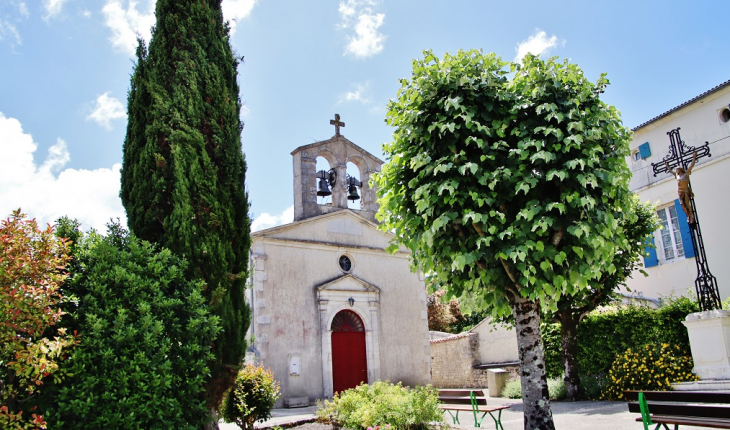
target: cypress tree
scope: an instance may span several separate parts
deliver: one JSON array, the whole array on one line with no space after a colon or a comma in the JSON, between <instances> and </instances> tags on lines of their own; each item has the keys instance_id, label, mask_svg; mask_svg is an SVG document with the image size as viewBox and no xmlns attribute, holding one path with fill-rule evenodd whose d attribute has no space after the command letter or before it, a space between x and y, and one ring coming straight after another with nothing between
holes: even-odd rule
<instances>
[{"instance_id":1,"label":"cypress tree","mask_svg":"<svg viewBox=\"0 0 730 430\"><path fill-rule=\"evenodd\" d=\"M231 384L245 352L245 333L249 324L249 312L244 297L250 239L247 195L244 182L246 166L241 147L240 101L237 80L237 61L230 45L228 25L222 21L221 0L158 0L156 6L156 24L148 47L140 40L128 98L128 123L123 152L121 195L131 231L139 237L171 250L189 261L189 276L203 279L207 284L205 294L209 307L220 317L223 330L214 346L216 358L211 367L212 376L208 386L209 406L216 407L223 393Z\"/></svg>"}]
</instances>

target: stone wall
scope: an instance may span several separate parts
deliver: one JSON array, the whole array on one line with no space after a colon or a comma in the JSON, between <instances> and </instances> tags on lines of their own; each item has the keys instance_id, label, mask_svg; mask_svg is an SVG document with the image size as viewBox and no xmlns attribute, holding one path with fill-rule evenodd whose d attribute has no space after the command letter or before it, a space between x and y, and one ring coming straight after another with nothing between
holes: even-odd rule
<instances>
[{"instance_id":1,"label":"stone wall","mask_svg":"<svg viewBox=\"0 0 730 430\"><path fill-rule=\"evenodd\" d=\"M478 334L468 332L449 337L431 341L432 377L432 384L438 388L456 388L487 387L486 373L473 368L478 357ZM480 374L484 373L483 378Z\"/></svg>"},{"instance_id":2,"label":"stone wall","mask_svg":"<svg viewBox=\"0 0 730 430\"><path fill-rule=\"evenodd\" d=\"M480 350L479 333L467 332L443 338L439 338L432 333L432 340L430 341L431 353L432 385L438 388L488 388L488 368L474 368L480 364ZM510 372L510 379L519 378L519 366L501 366L499 367Z\"/></svg>"}]
</instances>

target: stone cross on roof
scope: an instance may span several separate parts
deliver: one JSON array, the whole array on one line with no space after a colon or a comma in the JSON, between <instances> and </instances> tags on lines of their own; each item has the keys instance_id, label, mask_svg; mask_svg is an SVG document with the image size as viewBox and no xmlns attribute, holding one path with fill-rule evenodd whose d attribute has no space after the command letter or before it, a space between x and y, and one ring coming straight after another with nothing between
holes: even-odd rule
<instances>
[{"instance_id":1,"label":"stone cross on roof","mask_svg":"<svg viewBox=\"0 0 730 430\"><path fill-rule=\"evenodd\" d=\"M340 127L345 127L345 123L340 121L340 116L339 114L335 114L335 118L334 120L330 120L330 124L335 126L335 130L336 132L335 136L340 136Z\"/></svg>"}]
</instances>

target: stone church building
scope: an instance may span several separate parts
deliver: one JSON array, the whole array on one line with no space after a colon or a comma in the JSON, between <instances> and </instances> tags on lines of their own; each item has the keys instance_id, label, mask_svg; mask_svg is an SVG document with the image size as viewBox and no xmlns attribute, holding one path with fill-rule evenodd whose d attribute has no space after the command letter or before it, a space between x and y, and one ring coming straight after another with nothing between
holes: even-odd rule
<instances>
[{"instance_id":1,"label":"stone church building","mask_svg":"<svg viewBox=\"0 0 730 430\"><path fill-rule=\"evenodd\" d=\"M255 348L263 365L271 370L281 386L281 397L276 406L302 406L365 382L371 383L380 380L400 381L409 386L431 383L430 351L426 309L426 288L423 276L410 270L407 249L402 248L393 255L384 251L393 235L377 229L375 215L377 211L376 194L369 181L372 174L379 171L383 162L338 133L341 123L335 118L336 134L330 139L299 147L292 152L294 172L294 222L252 233L252 268L253 272L252 327ZM318 157L324 158L331 168L316 171ZM359 178L347 174L348 162L359 170ZM359 199L360 209L348 209L348 202Z\"/></svg>"}]
</instances>

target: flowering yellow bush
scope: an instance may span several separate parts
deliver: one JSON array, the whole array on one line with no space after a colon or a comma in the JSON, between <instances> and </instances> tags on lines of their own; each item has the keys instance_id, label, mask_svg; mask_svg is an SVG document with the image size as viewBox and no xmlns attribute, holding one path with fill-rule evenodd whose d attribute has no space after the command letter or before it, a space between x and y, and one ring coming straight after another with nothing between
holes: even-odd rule
<instances>
[{"instance_id":1,"label":"flowering yellow bush","mask_svg":"<svg viewBox=\"0 0 730 430\"><path fill-rule=\"evenodd\" d=\"M673 382L694 381L699 378L692 373L693 361L689 353L678 346L665 343L657 345L648 344L634 350L630 349L617 356L611 367L608 377L608 384L602 395L602 399L623 399L624 390L669 390Z\"/></svg>"}]
</instances>

